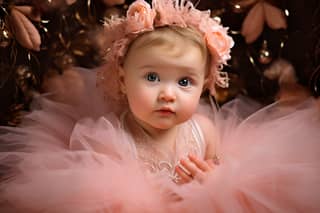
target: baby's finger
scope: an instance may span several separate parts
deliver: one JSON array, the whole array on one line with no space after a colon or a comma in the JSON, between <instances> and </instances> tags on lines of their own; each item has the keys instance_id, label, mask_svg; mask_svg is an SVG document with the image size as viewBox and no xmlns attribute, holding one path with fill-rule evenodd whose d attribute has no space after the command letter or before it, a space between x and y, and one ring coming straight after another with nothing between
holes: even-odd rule
<instances>
[{"instance_id":1,"label":"baby's finger","mask_svg":"<svg viewBox=\"0 0 320 213\"><path fill-rule=\"evenodd\" d=\"M210 159L206 160L206 162L211 169L212 169L217 165L214 161L213 159Z\"/></svg>"},{"instance_id":2,"label":"baby's finger","mask_svg":"<svg viewBox=\"0 0 320 213\"><path fill-rule=\"evenodd\" d=\"M193 162L189 162L189 161L182 160L181 165L182 166L178 168L182 170L180 171L184 171L184 174L192 178L190 179L192 180L196 180L201 183L205 180L206 176L206 173L202 171L198 168L195 166ZM195 168L194 170L190 168ZM189 176L188 174L189 172ZM184 168L185 167L187 168ZM185 169L182 169L183 168ZM187 169L189 170L186 170ZM189 180L188 181L189 183Z\"/></svg>"},{"instance_id":3,"label":"baby's finger","mask_svg":"<svg viewBox=\"0 0 320 213\"><path fill-rule=\"evenodd\" d=\"M179 165L175 167L175 170L177 174L178 174L180 178L178 183L180 184L187 183L193 180L192 176L187 174Z\"/></svg>"},{"instance_id":4,"label":"baby's finger","mask_svg":"<svg viewBox=\"0 0 320 213\"><path fill-rule=\"evenodd\" d=\"M184 170L188 170L184 173L186 173L190 176L194 177L198 174L196 173L202 172L194 163L188 160L182 159L181 161L180 159L180 164L183 166Z\"/></svg>"},{"instance_id":5,"label":"baby's finger","mask_svg":"<svg viewBox=\"0 0 320 213\"><path fill-rule=\"evenodd\" d=\"M193 162L198 168L204 172L211 170L211 168L206 161L201 160L192 154L189 154L188 156L191 162Z\"/></svg>"}]
</instances>

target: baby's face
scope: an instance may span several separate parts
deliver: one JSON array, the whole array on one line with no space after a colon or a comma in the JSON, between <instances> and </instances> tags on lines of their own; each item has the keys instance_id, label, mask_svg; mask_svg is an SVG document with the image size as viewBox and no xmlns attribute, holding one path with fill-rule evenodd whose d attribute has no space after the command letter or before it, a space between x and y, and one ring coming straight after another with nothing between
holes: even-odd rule
<instances>
[{"instance_id":1,"label":"baby's face","mask_svg":"<svg viewBox=\"0 0 320 213\"><path fill-rule=\"evenodd\" d=\"M130 109L138 122L141 125L147 130L151 128L164 130L168 129L189 119L197 108L202 91L205 77L206 62L198 46L191 42L179 41L173 45L159 46L149 45L130 50L124 62L124 69L121 73L121 81L122 87L125 91Z\"/></svg>"}]
</instances>

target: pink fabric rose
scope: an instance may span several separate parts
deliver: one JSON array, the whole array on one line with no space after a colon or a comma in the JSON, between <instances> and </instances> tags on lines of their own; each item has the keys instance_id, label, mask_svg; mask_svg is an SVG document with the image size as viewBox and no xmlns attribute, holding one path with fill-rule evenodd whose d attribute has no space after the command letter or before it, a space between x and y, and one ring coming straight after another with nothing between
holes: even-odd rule
<instances>
[{"instance_id":1,"label":"pink fabric rose","mask_svg":"<svg viewBox=\"0 0 320 213\"><path fill-rule=\"evenodd\" d=\"M153 26L154 20L156 13L150 6L148 3L142 0L138 0L132 4L131 5L128 9L127 14L127 23L126 32L129 33L138 33L140 32L153 30Z\"/></svg>"},{"instance_id":2,"label":"pink fabric rose","mask_svg":"<svg viewBox=\"0 0 320 213\"><path fill-rule=\"evenodd\" d=\"M221 28L222 29L209 30L209 31L205 33L205 40L207 44L209 50L212 54L217 56L220 58L219 61L223 61L224 62L229 59L230 59L230 49L234 44L233 40L230 37L226 36L225 29Z\"/></svg>"},{"instance_id":3,"label":"pink fabric rose","mask_svg":"<svg viewBox=\"0 0 320 213\"><path fill-rule=\"evenodd\" d=\"M100 80L99 85L106 85L110 86L109 80L113 81L110 76L117 74L122 59L126 52L129 45L136 37L145 32L151 31L158 27L167 26L176 26L184 28L188 27L194 29L204 36L208 48L212 56L212 64L209 77L208 86L212 94L215 94L215 83L224 87L228 87L228 76L220 72L223 64L227 64L227 62L230 58L230 50L234 43L232 39L227 32L227 28L222 27L220 23L214 20L210 16L210 11L201 11L195 8L193 4L188 0L174 1L176 0L152 0L151 5L144 0L135 0L128 9L126 17L112 18L105 23L105 34L108 35L108 42L105 42L105 46L109 51L105 60L109 62L108 67L105 72L100 74ZM114 97L118 96L119 88L113 91L106 91L107 96Z\"/></svg>"}]
</instances>

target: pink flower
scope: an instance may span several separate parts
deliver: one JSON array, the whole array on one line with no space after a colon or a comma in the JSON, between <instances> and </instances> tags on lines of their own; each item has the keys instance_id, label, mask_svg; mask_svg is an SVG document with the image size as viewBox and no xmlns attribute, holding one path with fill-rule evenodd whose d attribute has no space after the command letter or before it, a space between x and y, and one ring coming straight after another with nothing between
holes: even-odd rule
<instances>
[{"instance_id":1,"label":"pink flower","mask_svg":"<svg viewBox=\"0 0 320 213\"><path fill-rule=\"evenodd\" d=\"M140 32L153 30L153 26L154 20L156 13L150 6L148 3L142 0L138 0L131 4L127 11L127 23L126 32L129 33L138 33Z\"/></svg>"},{"instance_id":2,"label":"pink flower","mask_svg":"<svg viewBox=\"0 0 320 213\"><path fill-rule=\"evenodd\" d=\"M195 8L190 0L152 0L151 6L144 0L135 0L128 9L126 17L116 18L112 18L105 23L106 34L108 38L106 43L106 47L109 51L107 55L108 68L104 70L109 71L101 74L101 85L111 85L107 81L111 79L109 74L116 75L120 66L121 60L125 54L130 43L139 35L145 32L151 31L158 27L165 26L177 26L183 28L189 27L198 31L204 38L208 48L213 58L212 65L210 70L209 83L213 83L209 87L211 94L215 94L215 83L224 87L228 87L228 76L224 73L220 72L222 65L227 63L230 58L230 50L234 43L231 37L228 36L227 29L214 20L210 16L210 11L201 11ZM106 91L106 93L111 93L107 96L118 96L119 92L119 87L116 91Z\"/></svg>"},{"instance_id":3,"label":"pink flower","mask_svg":"<svg viewBox=\"0 0 320 213\"><path fill-rule=\"evenodd\" d=\"M205 35L205 40L207 44L209 51L213 54L211 55L217 56L219 57L218 61L225 63L227 61L226 60L230 59L230 49L234 44L233 40L228 36L227 35L226 29L222 28L215 29L212 29L206 32Z\"/></svg>"}]
</instances>

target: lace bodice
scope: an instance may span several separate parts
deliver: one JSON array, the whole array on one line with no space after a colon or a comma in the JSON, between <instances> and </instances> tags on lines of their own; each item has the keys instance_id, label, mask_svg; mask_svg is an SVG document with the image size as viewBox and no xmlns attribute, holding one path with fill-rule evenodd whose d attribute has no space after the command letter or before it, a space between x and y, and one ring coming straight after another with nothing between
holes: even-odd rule
<instances>
[{"instance_id":1,"label":"lace bodice","mask_svg":"<svg viewBox=\"0 0 320 213\"><path fill-rule=\"evenodd\" d=\"M136 141L131 137L129 140L134 150L135 156L149 172L156 174L170 177L173 181L177 181L178 176L175 172L175 166L179 164L179 160L186 158L189 153L195 154L197 156L204 159L205 149L205 143L202 132L199 126L195 120L191 119L186 122L181 124L180 124L175 142L175 150L171 150L167 149L160 150L152 145L152 143L143 143ZM121 126L126 129L124 114L121 117Z\"/></svg>"}]
</instances>

